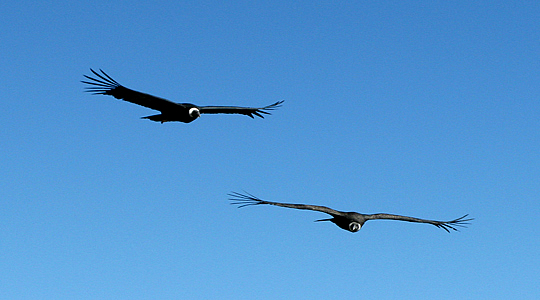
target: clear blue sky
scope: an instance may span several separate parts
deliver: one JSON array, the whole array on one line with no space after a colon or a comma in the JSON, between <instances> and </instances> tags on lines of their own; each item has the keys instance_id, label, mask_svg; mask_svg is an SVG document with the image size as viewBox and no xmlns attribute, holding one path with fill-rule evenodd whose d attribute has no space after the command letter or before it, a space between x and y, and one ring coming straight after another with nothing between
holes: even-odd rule
<instances>
[{"instance_id":1,"label":"clear blue sky","mask_svg":"<svg viewBox=\"0 0 540 300\"><path fill-rule=\"evenodd\" d=\"M540 299L540 236L538 227L540 186L540 1L354 1L339 3L335 1L95 1L5 1L0 4L1 111L0 158L0 299L515 299ZM207 105L261 106L285 99L284 106L263 120L243 116L205 115L191 124L175 123L161 124L139 119L155 111L109 97L84 94L83 76L90 68L101 69L127 87L176 101ZM442 220L453 219L468 213L476 219L468 228L450 234L429 225L372 220L354 235L330 223L314 223L326 214L263 206L238 209L228 203L227 192L245 190L267 200L324 205L341 210L368 213L386 212Z\"/></svg>"}]
</instances>

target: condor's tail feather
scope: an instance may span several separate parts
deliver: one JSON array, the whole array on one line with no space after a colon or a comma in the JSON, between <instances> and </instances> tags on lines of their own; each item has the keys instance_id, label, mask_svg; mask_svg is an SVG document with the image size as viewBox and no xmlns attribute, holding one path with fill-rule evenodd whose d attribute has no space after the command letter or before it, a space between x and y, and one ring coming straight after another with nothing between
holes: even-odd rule
<instances>
[{"instance_id":1,"label":"condor's tail feather","mask_svg":"<svg viewBox=\"0 0 540 300\"><path fill-rule=\"evenodd\" d=\"M160 122L162 123L167 122L167 121L162 114L156 114L158 115L153 115L149 116L141 117L141 119L148 119L156 122Z\"/></svg>"},{"instance_id":2,"label":"condor's tail feather","mask_svg":"<svg viewBox=\"0 0 540 300\"><path fill-rule=\"evenodd\" d=\"M315 222L332 221L331 222L335 219L333 218L329 218L327 219L323 219L315 220Z\"/></svg>"}]
</instances>

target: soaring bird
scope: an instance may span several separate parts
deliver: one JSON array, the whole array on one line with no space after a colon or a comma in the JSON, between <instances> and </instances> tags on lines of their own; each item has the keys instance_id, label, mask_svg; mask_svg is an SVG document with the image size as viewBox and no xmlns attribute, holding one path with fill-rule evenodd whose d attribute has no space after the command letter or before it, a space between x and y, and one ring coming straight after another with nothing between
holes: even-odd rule
<instances>
[{"instance_id":1,"label":"soaring bird","mask_svg":"<svg viewBox=\"0 0 540 300\"><path fill-rule=\"evenodd\" d=\"M266 204L289 208L309 210L317 211L329 214L332 218L317 220L315 221L329 221L335 224L339 227L350 232L355 232L359 231L366 221L370 220L383 219L396 220L430 224L443 229L448 232L451 230L458 231L457 227L465 227L472 218L466 219L467 214L457 219L449 221L438 221L422 219L411 217L384 213L370 214L363 214L355 212L345 212L339 211L323 206L300 204L294 204L273 202L260 199L248 193L243 194L241 193L233 192L229 194L230 198L231 204L237 205L239 209L246 206Z\"/></svg>"},{"instance_id":2,"label":"soaring bird","mask_svg":"<svg viewBox=\"0 0 540 300\"><path fill-rule=\"evenodd\" d=\"M188 103L177 103L148 94L132 90L121 85L100 69L101 74L91 69L89 70L97 77L83 76L91 81L80 81L83 83L91 85L85 91L95 94L107 95L159 111L162 113L160 114L148 116L142 118L162 123L166 122L175 121L189 123L200 117L201 114L241 114L254 118L254 115L261 118L264 118L263 114L270 114L270 111L280 107L283 101L279 101L273 104L260 108L229 106L199 106Z\"/></svg>"}]
</instances>

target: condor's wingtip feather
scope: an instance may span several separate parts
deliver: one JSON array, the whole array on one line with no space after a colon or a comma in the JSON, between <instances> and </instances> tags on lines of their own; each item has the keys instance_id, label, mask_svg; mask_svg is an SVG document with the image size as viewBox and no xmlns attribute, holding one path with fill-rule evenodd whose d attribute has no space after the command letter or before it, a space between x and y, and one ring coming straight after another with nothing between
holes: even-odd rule
<instances>
[{"instance_id":1,"label":"condor's wingtip feather","mask_svg":"<svg viewBox=\"0 0 540 300\"><path fill-rule=\"evenodd\" d=\"M109 83L105 83L97 80L93 78L89 77L85 75L84 76L88 78L96 81L97 82L82 81L80 82L87 84L98 86L104 87L108 87L115 86Z\"/></svg>"},{"instance_id":2,"label":"condor's wingtip feather","mask_svg":"<svg viewBox=\"0 0 540 300\"><path fill-rule=\"evenodd\" d=\"M119 85L118 82L117 82L113 79L106 73L101 69L100 68L100 72L111 82L117 85ZM104 77L99 76L102 78Z\"/></svg>"},{"instance_id":3,"label":"condor's wingtip feather","mask_svg":"<svg viewBox=\"0 0 540 300\"><path fill-rule=\"evenodd\" d=\"M281 101L278 101L272 104L265 107L263 108L269 110L273 110L277 108L281 107L284 102L284 100L279 100Z\"/></svg>"},{"instance_id":4,"label":"condor's wingtip feather","mask_svg":"<svg viewBox=\"0 0 540 300\"><path fill-rule=\"evenodd\" d=\"M443 229L448 232L450 232L450 229L459 232L459 229L455 227L467 228L465 227L470 224L469 220L470 221L474 220L474 218L470 218L466 219L466 217L469 215L467 214L463 216L454 220L443 222L437 223L439 224L434 224L435 226Z\"/></svg>"},{"instance_id":5,"label":"condor's wingtip feather","mask_svg":"<svg viewBox=\"0 0 540 300\"><path fill-rule=\"evenodd\" d=\"M90 70L97 78L86 75L82 75L88 79L92 81L90 82L82 82L89 84L105 86L120 86L120 84L113 79L101 69L99 69L102 74L101 74L90 68Z\"/></svg>"},{"instance_id":6,"label":"condor's wingtip feather","mask_svg":"<svg viewBox=\"0 0 540 300\"><path fill-rule=\"evenodd\" d=\"M98 69L103 74L101 74L90 68L90 71L97 77L93 77L86 75L82 75L89 81L83 80L80 82L91 85L85 88L85 92L93 93L91 94L96 95L108 95L110 91L116 88L122 86L103 71L104 70Z\"/></svg>"},{"instance_id":7,"label":"condor's wingtip feather","mask_svg":"<svg viewBox=\"0 0 540 300\"><path fill-rule=\"evenodd\" d=\"M238 205L237 209L238 208L242 208L242 207L255 205L264 204L264 201L249 193L245 191L244 190L244 194L236 192L232 192L228 194L228 196L232 197L228 199L232 202L229 204L234 205Z\"/></svg>"},{"instance_id":8,"label":"condor's wingtip feather","mask_svg":"<svg viewBox=\"0 0 540 300\"><path fill-rule=\"evenodd\" d=\"M90 68L90 71L97 76L106 82L108 82L112 84L119 85L118 83L107 74L101 69L98 70L102 73L101 74Z\"/></svg>"},{"instance_id":9,"label":"condor's wingtip feather","mask_svg":"<svg viewBox=\"0 0 540 300\"><path fill-rule=\"evenodd\" d=\"M263 119L264 119L264 115L271 115L271 111L281 107L284 100L280 100L282 101L278 101L270 105L260 108L254 110L247 114L250 117L254 119L254 115Z\"/></svg>"}]
</instances>

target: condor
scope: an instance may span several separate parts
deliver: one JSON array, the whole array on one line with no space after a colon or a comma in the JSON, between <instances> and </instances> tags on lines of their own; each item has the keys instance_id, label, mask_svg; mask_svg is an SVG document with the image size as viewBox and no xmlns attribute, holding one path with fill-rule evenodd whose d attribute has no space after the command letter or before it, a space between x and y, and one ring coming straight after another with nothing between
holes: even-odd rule
<instances>
[{"instance_id":1,"label":"condor","mask_svg":"<svg viewBox=\"0 0 540 300\"><path fill-rule=\"evenodd\" d=\"M162 112L160 114L148 116L142 118L162 123L166 122L177 121L187 123L192 122L203 114L239 114L248 116L252 118L257 117L264 118L264 114L270 115L270 111L280 107L283 101L279 101L273 104L263 107L258 108L230 106L199 106L188 103L177 103L148 94L129 89L121 85L100 69L101 74L91 69L90 70L97 77L83 76L91 81L80 81L91 86L85 90L94 94L107 95Z\"/></svg>"},{"instance_id":2,"label":"condor","mask_svg":"<svg viewBox=\"0 0 540 300\"><path fill-rule=\"evenodd\" d=\"M300 204L281 203L263 200L256 197L248 193L244 194L234 192L229 194L230 198L231 204L238 205L239 208L247 206L262 205L271 205L289 208L316 211L328 214L333 217L316 221L329 221L335 224L339 227L350 232L355 232L359 231L366 221L371 220L383 219L390 220L395 220L419 223L430 224L443 229L448 232L451 230L458 231L457 227L463 227L473 220L472 218L467 218L468 214L461 217L450 221L437 221L384 213L370 214L363 214L355 212L348 212L338 211L324 206Z\"/></svg>"}]
</instances>

